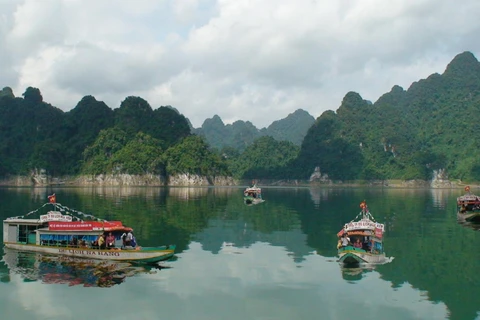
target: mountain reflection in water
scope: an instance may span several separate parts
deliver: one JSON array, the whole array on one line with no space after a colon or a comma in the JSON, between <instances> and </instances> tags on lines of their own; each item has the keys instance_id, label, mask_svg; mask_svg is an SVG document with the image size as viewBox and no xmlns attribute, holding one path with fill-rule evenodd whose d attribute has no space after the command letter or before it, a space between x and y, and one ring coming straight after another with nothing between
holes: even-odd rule
<instances>
[{"instance_id":1,"label":"mountain reflection in water","mask_svg":"<svg viewBox=\"0 0 480 320\"><path fill-rule=\"evenodd\" d=\"M123 283L125 279L139 273L155 273L155 269L163 268L159 266L139 266L126 262L94 260L60 256L53 256L36 253L19 252L14 250L4 249L5 253L2 261L7 265L10 272L21 275L25 282L34 281L40 281L46 284L67 284L70 286L80 285L84 287L111 287L115 285Z\"/></svg>"}]
</instances>

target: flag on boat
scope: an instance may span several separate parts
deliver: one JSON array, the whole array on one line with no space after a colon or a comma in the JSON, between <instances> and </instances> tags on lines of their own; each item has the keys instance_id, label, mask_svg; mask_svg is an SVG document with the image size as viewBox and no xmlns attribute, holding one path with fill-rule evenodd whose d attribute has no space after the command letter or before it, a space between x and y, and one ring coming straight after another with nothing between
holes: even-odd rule
<instances>
[{"instance_id":1,"label":"flag on boat","mask_svg":"<svg viewBox=\"0 0 480 320\"><path fill-rule=\"evenodd\" d=\"M365 209L367 205L366 206L366 201L365 200L360 203L360 207L361 209Z\"/></svg>"},{"instance_id":2,"label":"flag on boat","mask_svg":"<svg viewBox=\"0 0 480 320\"><path fill-rule=\"evenodd\" d=\"M48 197L49 202L52 203L56 203L56 197L55 193L49 196Z\"/></svg>"}]
</instances>

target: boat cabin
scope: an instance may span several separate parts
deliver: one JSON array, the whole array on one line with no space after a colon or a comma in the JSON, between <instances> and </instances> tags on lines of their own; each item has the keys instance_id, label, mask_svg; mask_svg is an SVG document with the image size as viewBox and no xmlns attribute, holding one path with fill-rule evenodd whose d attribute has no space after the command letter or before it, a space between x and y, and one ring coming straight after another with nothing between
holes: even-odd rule
<instances>
[{"instance_id":1,"label":"boat cabin","mask_svg":"<svg viewBox=\"0 0 480 320\"><path fill-rule=\"evenodd\" d=\"M124 244L121 238L122 234L133 230L125 226L119 221L72 221L72 217L68 215L64 215L59 212L51 211L44 215L40 216L40 219L25 219L16 217L4 220L3 225L3 242L30 245L64 247L76 247L95 248L95 242L101 234L107 234L111 232L115 238L114 247L119 248Z\"/></svg>"},{"instance_id":2,"label":"boat cabin","mask_svg":"<svg viewBox=\"0 0 480 320\"><path fill-rule=\"evenodd\" d=\"M472 194L467 194L465 195L457 198L457 205L461 210L465 211L469 211L480 210L480 197L477 196Z\"/></svg>"},{"instance_id":3,"label":"boat cabin","mask_svg":"<svg viewBox=\"0 0 480 320\"><path fill-rule=\"evenodd\" d=\"M261 199L261 188L259 188L255 186L247 188L246 188L244 192L244 196L246 197L250 197L257 198Z\"/></svg>"},{"instance_id":4,"label":"boat cabin","mask_svg":"<svg viewBox=\"0 0 480 320\"><path fill-rule=\"evenodd\" d=\"M373 254L384 254L383 240L384 225L379 223L374 222L368 219L362 219L362 220L345 224L344 228L337 233L338 238L339 236L338 249L353 250L369 252ZM343 237L348 237L350 240L347 245L343 245Z\"/></svg>"}]
</instances>

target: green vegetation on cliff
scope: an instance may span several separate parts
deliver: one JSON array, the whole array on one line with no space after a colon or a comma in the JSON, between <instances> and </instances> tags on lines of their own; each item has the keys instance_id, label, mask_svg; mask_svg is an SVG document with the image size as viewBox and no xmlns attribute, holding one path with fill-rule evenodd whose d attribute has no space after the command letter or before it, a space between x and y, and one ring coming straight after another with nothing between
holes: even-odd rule
<instances>
[{"instance_id":1,"label":"green vegetation on cliff","mask_svg":"<svg viewBox=\"0 0 480 320\"><path fill-rule=\"evenodd\" d=\"M450 178L467 181L480 180L480 152L477 147L480 122L480 64L471 53L465 52L455 56L443 74L434 74L411 85L407 91L397 85L372 104L354 92L347 93L337 111L325 111L315 122L307 112L299 110L259 131L251 122L238 121L226 126L218 116L206 120L202 128L193 130L198 134L192 136L190 122L171 106L163 106L153 110L147 101L139 97L129 96L114 110L91 96L85 96L70 112L65 112L43 101L40 89L28 87L22 97L15 97L11 89L6 87L0 91L0 177L12 174L26 175L34 169L46 169L51 176L106 173L157 174L164 175L186 173L215 176L230 175L240 179L308 179L317 166L333 180L410 179L430 179L435 170L445 169Z\"/></svg>"},{"instance_id":2,"label":"green vegetation on cliff","mask_svg":"<svg viewBox=\"0 0 480 320\"><path fill-rule=\"evenodd\" d=\"M322 114L308 132L303 142L297 162L303 170L296 173L305 179L317 165L333 179L430 179L434 170L444 168L451 178L467 180L480 180L480 150L476 147L480 138L478 128L480 121L480 64L471 53L465 52L456 56L442 75L434 74L426 79L412 84L408 90L395 86L373 104L364 101L358 93L350 92L346 95L336 113L329 111Z\"/></svg>"}]
</instances>

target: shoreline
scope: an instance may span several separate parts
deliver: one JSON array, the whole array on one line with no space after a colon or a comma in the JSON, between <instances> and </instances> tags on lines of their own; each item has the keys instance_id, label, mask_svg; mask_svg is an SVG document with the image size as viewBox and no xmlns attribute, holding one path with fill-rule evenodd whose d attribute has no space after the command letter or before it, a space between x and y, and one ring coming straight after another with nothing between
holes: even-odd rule
<instances>
[{"instance_id":1,"label":"shoreline","mask_svg":"<svg viewBox=\"0 0 480 320\"><path fill-rule=\"evenodd\" d=\"M142 176L124 175L96 176L57 177L37 176L12 176L0 178L0 187L220 187L247 186L252 184L252 180L243 179L237 180L230 177L216 177L212 178L186 174L181 176L165 178L166 177L148 175ZM462 182L461 180L433 180L429 181L423 180L401 180L397 179L385 180L366 180L336 181L328 180L316 181L291 179L254 179L255 183L259 186L266 187L305 187L309 188L342 187L351 188L360 187L383 188L393 188L442 189L463 189L467 185L473 188L480 188L479 184L475 182L471 183Z\"/></svg>"}]
</instances>

